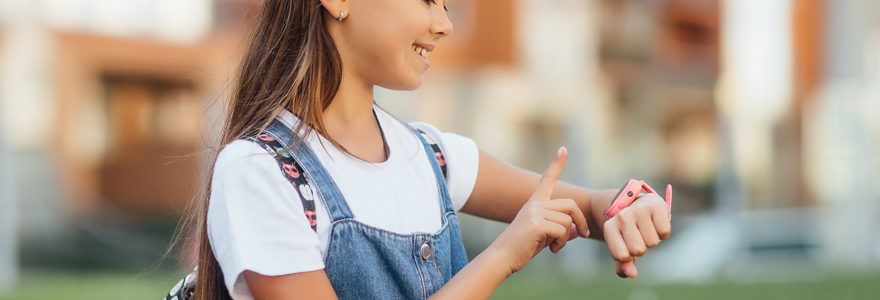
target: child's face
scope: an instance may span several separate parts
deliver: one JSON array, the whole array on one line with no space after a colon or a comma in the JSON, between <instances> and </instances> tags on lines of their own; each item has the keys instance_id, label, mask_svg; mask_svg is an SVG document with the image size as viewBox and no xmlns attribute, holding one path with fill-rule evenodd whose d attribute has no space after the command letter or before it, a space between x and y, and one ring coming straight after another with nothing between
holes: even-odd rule
<instances>
[{"instance_id":1,"label":"child's face","mask_svg":"<svg viewBox=\"0 0 880 300\"><path fill-rule=\"evenodd\" d=\"M335 41L343 62L344 76L357 76L354 79L369 85L378 85L389 89L412 90L421 85L424 73L429 69L430 61L414 49L415 45L420 45L430 51L436 46L439 40L452 32L453 28L444 8L446 0L346 0L341 6L345 11L345 20L341 22L327 18L330 32ZM338 16L338 11L331 14Z\"/></svg>"}]
</instances>

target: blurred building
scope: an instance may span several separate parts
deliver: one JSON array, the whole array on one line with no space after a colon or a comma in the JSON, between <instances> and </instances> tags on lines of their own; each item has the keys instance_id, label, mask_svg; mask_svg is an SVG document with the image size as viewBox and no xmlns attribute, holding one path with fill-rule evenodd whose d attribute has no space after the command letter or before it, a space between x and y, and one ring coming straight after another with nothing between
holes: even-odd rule
<instances>
[{"instance_id":1,"label":"blurred building","mask_svg":"<svg viewBox=\"0 0 880 300\"><path fill-rule=\"evenodd\" d=\"M536 171L543 170L558 146L567 145L571 154L562 178L592 188L616 189L629 177L675 186L675 236L639 263L668 279L699 280L714 275L776 265L858 265L876 269L880 256L880 239L872 232L880 228L880 148L880 119L871 115L880 106L880 6L872 0L482 0L449 2L455 32L432 53L433 66L421 88L410 93L376 89L379 104L406 120L422 120L475 139L481 148L509 162ZM0 239L14 241L18 231L22 246L63 235L76 226L95 231L94 221L114 217L175 216L194 194L221 117L226 81L234 69L244 29L260 4L259 0L50 0L32 1L0 0L0 209L0 220ZM575 274L587 275L609 262L602 244L575 240L560 256L539 256L544 265L561 265ZM491 242L503 226L466 217L464 237L472 253ZM0 249L0 278L16 269L3 267L18 245L12 241Z\"/></svg>"},{"instance_id":2,"label":"blurred building","mask_svg":"<svg viewBox=\"0 0 880 300\"><path fill-rule=\"evenodd\" d=\"M243 31L259 2L240 0L153 1L59 0L25 1L0 1L0 152L2 228L3 247L0 252L0 278L6 278L7 257L17 255L5 248L18 245L5 240L22 240L22 247L38 249L52 248L78 230L112 229L94 224L123 214L171 218L183 209L197 185L206 140L219 122L213 113L222 107L220 99L228 75L234 66ZM42 247L33 247L47 241L57 241ZM14 184L14 190L5 187Z\"/></svg>"},{"instance_id":3,"label":"blurred building","mask_svg":"<svg viewBox=\"0 0 880 300\"><path fill-rule=\"evenodd\" d=\"M11 169L9 166L11 163L10 152L7 148L6 140L0 132L0 292L9 289L15 281L18 273L18 262L17 258L18 254L18 223L16 202L14 199L14 186Z\"/></svg>"},{"instance_id":4,"label":"blurred building","mask_svg":"<svg viewBox=\"0 0 880 300\"><path fill-rule=\"evenodd\" d=\"M819 199L821 229L817 233L824 246L819 253L823 261L841 265L853 270L876 269L880 263L880 237L875 233L880 226L880 154L880 119L876 114L880 105L880 27L880 2L847 0L843 1L826 1L826 15L822 68L824 73L819 85L803 107L805 173L808 177L808 187Z\"/></svg>"}]
</instances>

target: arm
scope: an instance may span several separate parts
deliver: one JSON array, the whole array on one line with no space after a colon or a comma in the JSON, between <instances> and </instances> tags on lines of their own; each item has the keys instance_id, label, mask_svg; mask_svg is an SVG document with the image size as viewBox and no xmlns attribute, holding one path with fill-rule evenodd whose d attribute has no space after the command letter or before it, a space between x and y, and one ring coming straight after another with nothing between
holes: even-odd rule
<instances>
[{"instance_id":1,"label":"arm","mask_svg":"<svg viewBox=\"0 0 880 300\"><path fill-rule=\"evenodd\" d=\"M473 215L493 220L510 223L535 190L541 175L537 173L518 168L502 161L485 152L480 149L477 180L473 192L461 211ZM590 231L590 237L599 240L603 240L603 226L605 219L603 212L609 205L617 191L611 190L594 190L559 181L552 193L550 199L573 199L586 217Z\"/></svg>"},{"instance_id":2,"label":"arm","mask_svg":"<svg viewBox=\"0 0 880 300\"><path fill-rule=\"evenodd\" d=\"M649 194L638 199L629 208L622 210L616 217L606 220L604 214L618 191L612 190L597 191L561 182L553 190L550 199L573 199L586 218L589 230L589 237L605 241L609 251L615 261L617 275L624 277L635 278L638 273L634 262L650 248L654 247L669 236L671 231L670 216L666 202L656 194ZM528 200L530 194L539 184L540 175L505 163L483 151L480 151L477 180L470 198L462 209L463 212L497 221L510 222Z\"/></svg>"},{"instance_id":3,"label":"arm","mask_svg":"<svg viewBox=\"0 0 880 300\"><path fill-rule=\"evenodd\" d=\"M246 281L249 288L255 299L338 299L325 272L321 270L314 271L277 276L268 276L250 271L243 272Z\"/></svg>"}]
</instances>

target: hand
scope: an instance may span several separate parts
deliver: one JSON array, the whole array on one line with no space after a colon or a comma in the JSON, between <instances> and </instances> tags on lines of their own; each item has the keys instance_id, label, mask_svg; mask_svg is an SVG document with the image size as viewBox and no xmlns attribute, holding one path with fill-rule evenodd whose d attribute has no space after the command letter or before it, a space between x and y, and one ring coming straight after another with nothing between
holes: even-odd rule
<instances>
[{"instance_id":1,"label":"hand","mask_svg":"<svg viewBox=\"0 0 880 300\"><path fill-rule=\"evenodd\" d=\"M567 151L564 147L559 149L554 160L545 172L539 181L536 189L530 198L519 211L514 219L506 229L486 250L500 254L512 274L521 269L536 255L547 246L555 253L562 249L567 241L578 236L588 237L589 233L586 219L581 210L572 199L550 199L553 189L567 158Z\"/></svg>"},{"instance_id":2,"label":"hand","mask_svg":"<svg viewBox=\"0 0 880 300\"><path fill-rule=\"evenodd\" d=\"M671 228L669 209L664 199L655 193L650 193L639 198L628 207L612 218L606 221L603 228L604 238L610 252L615 261L617 275L624 278L637 278L638 272L634 262L645 253L647 249L657 246L663 240L670 236Z\"/></svg>"}]
</instances>

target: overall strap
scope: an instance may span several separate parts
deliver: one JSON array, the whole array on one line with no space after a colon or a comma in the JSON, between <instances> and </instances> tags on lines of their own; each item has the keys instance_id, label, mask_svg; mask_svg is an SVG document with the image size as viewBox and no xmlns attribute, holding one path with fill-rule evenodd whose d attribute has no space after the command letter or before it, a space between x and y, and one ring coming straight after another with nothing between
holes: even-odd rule
<instances>
[{"instance_id":1,"label":"overall strap","mask_svg":"<svg viewBox=\"0 0 880 300\"><path fill-rule=\"evenodd\" d=\"M416 135L423 146L434 173L439 195L443 205L444 213L454 212L454 211L446 182L447 176L447 170L445 160L442 152L434 139L423 130L415 129L407 123L401 122L405 125Z\"/></svg>"},{"instance_id":2,"label":"overall strap","mask_svg":"<svg viewBox=\"0 0 880 300\"><path fill-rule=\"evenodd\" d=\"M313 181L317 189L317 195L322 199L328 211L331 216L332 222L345 219L353 219L354 217L341 192L330 175L310 148L304 142L297 144L302 138L294 133L292 129L282 122L276 119L271 122L265 133L271 136L283 146L280 150L290 149L284 153L290 156L301 166L298 170L302 171L306 177ZM292 145L298 145L291 149Z\"/></svg>"}]
</instances>

